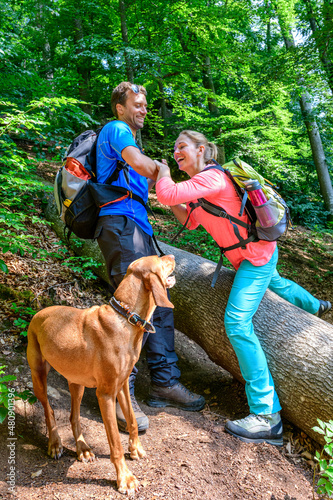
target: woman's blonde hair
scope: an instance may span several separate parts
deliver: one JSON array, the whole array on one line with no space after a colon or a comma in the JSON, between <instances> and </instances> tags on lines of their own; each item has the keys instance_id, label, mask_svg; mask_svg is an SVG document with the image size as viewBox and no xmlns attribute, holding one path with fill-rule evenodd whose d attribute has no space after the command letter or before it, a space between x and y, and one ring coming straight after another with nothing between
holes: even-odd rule
<instances>
[{"instance_id":1,"label":"woman's blonde hair","mask_svg":"<svg viewBox=\"0 0 333 500\"><path fill-rule=\"evenodd\" d=\"M205 147L204 156L204 160L205 164L209 164L211 160L217 160L217 152L218 154L217 146L213 143L208 141L206 137L202 133L194 131L188 130L184 130L178 135L184 135L189 138L193 142L194 142L197 148L202 145Z\"/></svg>"}]
</instances>

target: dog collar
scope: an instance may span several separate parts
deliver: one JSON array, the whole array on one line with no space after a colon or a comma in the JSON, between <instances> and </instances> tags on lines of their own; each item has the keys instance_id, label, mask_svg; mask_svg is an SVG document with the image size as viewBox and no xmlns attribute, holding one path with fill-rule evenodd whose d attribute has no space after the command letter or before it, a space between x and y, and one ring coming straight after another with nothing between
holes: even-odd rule
<instances>
[{"instance_id":1,"label":"dog collar","mask_svg":"<svg viewBox=\"0 0 333 500\"><path fill-rule=\"evenodd\" d=\"M142 319L137 313L131 312L129 307L124 303L115 299L115 297L112 297L109 302L110 304L118 313L127 318L127 321L132 325L141 327L149 333L157 333L154 327L151 323L147 321Z\"/></svg>"}]
</instances>

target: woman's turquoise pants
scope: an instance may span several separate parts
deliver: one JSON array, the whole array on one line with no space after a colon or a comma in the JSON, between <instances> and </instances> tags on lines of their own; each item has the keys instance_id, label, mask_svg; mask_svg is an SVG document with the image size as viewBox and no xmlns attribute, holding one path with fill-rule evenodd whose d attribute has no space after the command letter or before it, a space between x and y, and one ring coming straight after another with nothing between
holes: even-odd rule
<instances>
[{"instance_id":1,"label":"woman's turquoise pants","mask_svg":"<svg viewBox=\"0 0 333 500\"><path fill-rule=\"evenodd\" d=\"M245 388L251 414L270 414L281 410L279 399L274 387L274 383L268 367L266 357L254 330L252 319L259 306L267 288L271 290L289 302L312 314L316 313L319 309L320 304L318 300L300 286L293 282L280 276L276 269L278 257L278 250L276 249L272 257L268 263L262 266L255 266L248 261L243 261L236 273L225 313L225 326L227 335L234 349L238 359L241 372L246 383Z\"/></svg>"}]
</instances>

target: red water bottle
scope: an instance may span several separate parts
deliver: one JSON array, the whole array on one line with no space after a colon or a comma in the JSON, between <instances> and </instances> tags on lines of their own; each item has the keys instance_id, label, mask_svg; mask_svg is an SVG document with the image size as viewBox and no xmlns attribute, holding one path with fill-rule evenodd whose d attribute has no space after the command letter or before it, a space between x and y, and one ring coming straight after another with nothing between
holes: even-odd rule
<instances>
[{"instance_id":1,"label":"red water bottle","mask_svg":"<svg viewBox=\"0 0 333 500\"><path fill-rule=\"evenodd\" d=\"M279 213L274 204L269 201L265 195L260 184L258 180L254 179L248 179L250 180L244 181L244 185L253 206L254 207L259 224L264 228L274 226L278 221Z\"/></svg>"},{"instance_id":2,"label":"red water bottle","mask_svg":"<svg viewBox=\"0 0 333 500\"><path fill-rule=\"evenodd\" d=\"M267 199L258 180L254 179L250 179L246 181L244 181L245 188L248 193L248 195L254 207L255 206L259 206L265 204L267 201Z\"/></svg>"}]
</instances>

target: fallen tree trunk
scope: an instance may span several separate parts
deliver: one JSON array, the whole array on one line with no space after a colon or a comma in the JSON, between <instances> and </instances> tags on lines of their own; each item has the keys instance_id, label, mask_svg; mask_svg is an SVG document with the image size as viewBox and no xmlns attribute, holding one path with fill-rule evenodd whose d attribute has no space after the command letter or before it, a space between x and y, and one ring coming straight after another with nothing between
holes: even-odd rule
<instances>
[{"instance_id":1,"label":"fallen tree trunk","mask_svg":"<svg viewBox=\"0 0 333 500\"><path fill-rule=\"evenodd\" d=\"M286 302L268 289L254 318L254 326L268 360L269 367L273 377L283 410L283 416L303 430L316 441L321 442L323 437L311 430L319 418L327 423L333 417L333 326ZM215 266L213 262L162 243L159 244L165 253L174 253L176 260L176 285L171 291L171 298L175 306L175 327L202 347L207 353L211 360L231 373L235 378L244 383L234 351L225 333L223 322L224 312L235 273L223 267L214 289L210 288ZM108 281L104 260L96 242L88 241L78 244L72 239L73 250L80 255L90 256L102 265L95 270L102 279ZM46 211L46 218L53 222L53 227L59 236L63 235L63 223L59 220L52 197Z\"/></svg>"}]
</instances>

